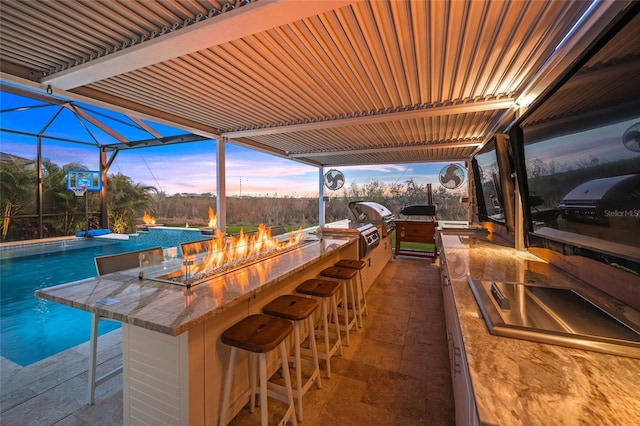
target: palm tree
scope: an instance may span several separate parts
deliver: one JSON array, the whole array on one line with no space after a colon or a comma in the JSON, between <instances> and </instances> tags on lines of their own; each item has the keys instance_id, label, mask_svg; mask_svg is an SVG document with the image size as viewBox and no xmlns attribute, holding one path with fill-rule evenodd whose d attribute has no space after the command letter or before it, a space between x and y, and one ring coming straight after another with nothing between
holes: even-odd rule
<instances>
[{"instance_id":1,"label":"palm tree","mask_svg":"<svg viewBox=\"0 0 640 426\"><path fill-rule=\"evenodd\" d=\"M84 197L76 197L73 192L66 188L67 174L68 170L86 170L86 167L78 163L70 163L60 167L46 158L43 162L43 209L47 215L52 215L48 221L50 230L56 234L64 235L68 235L72 234L79 229L83 228L84 222L85 204Z\"/></svg>"},{"instance_id":2,"label":"palm tree","mask_svg":"<svg viewBox=\"0 0 640 426\"><path fill-rule=\"evenodd\" d=\"M0 205L2 209L3 218L2 223L2 239L6 240L11 221L11 217L19 214L30 213L34 214L36 210L36 193L35 189L36 177L36 173L34 169L25 168L25 166L18 161L14 160L3 163L0 169Z\"/></svg>"},{"instance_id":3,"label":"palm tree","mask_svg":"<svg viewBox=\"0 0 640 426\"><path fill-rule=\"evenodd\" d=\"M152 193L158 192L155 187L143 185L139 183L135 183L128 177L120 173L108 177L108 194L107 203L108 207L107 211L110 226L114 232L122 233L133 232L137 215L142 211L147 210L152 210L153 202Z\"/></svg>"}]
</instances>

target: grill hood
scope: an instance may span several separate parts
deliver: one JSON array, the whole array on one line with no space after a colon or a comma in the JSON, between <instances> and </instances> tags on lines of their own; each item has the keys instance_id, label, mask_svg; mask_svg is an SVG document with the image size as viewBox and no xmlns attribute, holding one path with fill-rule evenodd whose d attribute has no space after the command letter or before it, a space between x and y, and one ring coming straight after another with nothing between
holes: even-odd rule
<instances>
[{"instance_id":1,"label":"grill hood","mask_svg":"<svg viewBox=\"0 0 640 426\"><path fill-rule=\"evenodd\" d=\"M393 215L390 210L380 204L373 202L356 201L358 202L350 202L349 207L355 217L357 222L361 222L380 223L392 220L394 219Z\"/></svg>"}]
</instances>

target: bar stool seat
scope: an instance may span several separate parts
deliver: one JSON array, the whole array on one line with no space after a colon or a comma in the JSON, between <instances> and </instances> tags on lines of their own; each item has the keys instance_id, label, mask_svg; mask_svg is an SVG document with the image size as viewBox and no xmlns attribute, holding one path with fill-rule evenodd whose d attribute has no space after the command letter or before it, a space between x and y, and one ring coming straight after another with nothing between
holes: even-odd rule
<instances>
[{"instance_id":1,"label":"bar stool seat","mask_svg":"<svg viewBox=\"0 0 640 426\"><path fill-rule=\"evenodd\" d=\"M347 268L357 270L359 280L356 281L356 305L357 303L356 311L358 318L360 328L364 327L363 326L362 314L368 316L368 309L366 301L366 295L362 275L362 271L366 266L366 262L354 259L342 259L333 266L341 268Z\"/></svg>"},{"instance_id":2,"label":"bar stool seat","mask_svg":"<svg viewBox=\"0 0 640 426\"><path fill-rule=\"evenodd\" d=\"M263 307L263 313L293 321L294 345L294 357L289 356L289 361L294 363L296 382L293 388L293 395L297 402L297 409L298 421L303 422L303 413L302 398L315 381L319 390L321 386L320 372L317 349L315 340L314 323L313 314L320 304L317 299L294 295L282 295L269 303ZM309 332L309 345L310 349L302 348L302 344L300 334L300 328L304 320L307 320ZM302 366L305 365L312 368L312 372L307 379L303 382L302 375ZM305 359L300 356L303 352L307 355L311 355L312 360Z\"/></svg>"},{"instance_id":3,"label":"bar stool seat","mask_svg":"<svg viewBox=\"0 0 640 426\"><path fill-rule=\"evenodd\" d=\"M330 361L332 356L337 352L341 357L343 354L339 318L337 312L337 299L336 295L340 288L340 284L334 281L319 279L307 279L295 289L298 293L319 298L321 309L321 318L320 318L324 340L324 352L318 353L318 357L326 362L327 379L331 377L331 368ZM331 309L334 314L334 323L336 331L334 342L330 343L331 338L329 328L329 315L327 309L327 303L331 304Z\"/></svg>"},{"instance_id":4,"label":"bar stool seat","mask_svg":"<svg viewBox=\"0 0 640 426\"><path fill-rule=\"evenodd\" d=\"M327 268L320 272L321 277L332 278L338 280L342 284L343 294L342 303L343 307L345 339L346 339L346 346L350 346L349 331L353 328L358 329L355 299L355 294L353 286L353 279L357 274L357 270L348 268L334 267L336 266ZM349 294L351 297L351 308L349 308ZM349 314L350 310L353 314L350 320L351 315Z\"/></svg>"},{"instance_id":5,"label":"bar stool seat","mask_svg":"<svg viewBox=\"0 0 640 426\"><path fill-rule=\"evenodd\" d=\"M293 425L297 425L291 380L289 373L285 340L291 333L294 325L288 320L268 315L256 314L247 317L232 326L221 335L221 342L232 347L226 375L221 411L219 421L220 426L226 425L226 419L230 396L236 356L238 349L248 351L250 359L250 410L253 414L255 409L256 381L255 361L257 356L259 367L259 383L261 426L268 426L268 412L267 397L270 396L288 404L288 408L283 417L281 425L291 420ZM284 394L278 392L278 388L268 381L267 372L267 353L279 348L286 393Z\"/></svg>"}]
</instances>

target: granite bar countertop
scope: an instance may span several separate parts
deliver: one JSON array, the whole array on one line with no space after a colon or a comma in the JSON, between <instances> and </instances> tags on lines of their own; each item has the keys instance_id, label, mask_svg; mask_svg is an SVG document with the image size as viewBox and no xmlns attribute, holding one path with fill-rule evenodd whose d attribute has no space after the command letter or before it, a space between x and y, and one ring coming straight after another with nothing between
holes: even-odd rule
<instances>
[{"instance_id":1,"label":"granite bar countertop","mask_svg":"<svg viewBox=\"0 0 640 426\"><path fill-rule=\"evenodd\" d=\"M326 238L309 242L298 248L211 279L191 287L139 278L138 268L36 290L35 295L40 298L87 311L96 313L101 316L162 333L175 336L231 307L276 284L340 249L357 241L357 236L343 238Z\"/></svg>"},{"instance_id":2,"label":"granite bar countertop","mask_svg":"<svg viewBox=\"0 0 640 426\"><path fill-rule=\"evenodd\" d=\"M640 360L631 358L505 337L490 335L467 279L479 279L570 287L578 289L592 300L612 307L619 315L636 323L640 324L640 313L529 253L489 242L483 236L455 235L441 235L443 248L450 277L480 422L484 424L511 425L640 425Z\"/></svg>"}]
</instances>

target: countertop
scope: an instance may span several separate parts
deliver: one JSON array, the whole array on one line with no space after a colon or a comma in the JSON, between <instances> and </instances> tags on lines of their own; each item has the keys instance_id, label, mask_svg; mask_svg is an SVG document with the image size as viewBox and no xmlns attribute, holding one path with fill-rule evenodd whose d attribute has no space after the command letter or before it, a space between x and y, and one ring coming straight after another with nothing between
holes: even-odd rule
<instances>
[{"instance_id":1,"label":"countertop","mask_svg":"<svg viewBox=\"0 0 640 426\"><path fill-rule=\"evenodd\" d=\"M451 235L442 234L441 238L449 272L478 413L481 423L507 425L640 425L640 360L559 346L490 335L473 294L467 282L468 278L533 283L577 288L594 300L613 308L620 315L640 324L640 313L529 253L489 242L483 236Z\"/></svg>"},{"instance_id":2,"label":"countertop","mask_svg":"<svg viewBox=\"0 0 640 426\"><path fill-rule=\"evenodd\" d=\"M98 314L105 317L173 336L177 336L192 327L248 299L259 292L275 285L286 278L302 270L309 265L356 241L358 237L330 238L308 242L299 248L280 254L274 257L211 279L188 289L184 286L138 278L138 268L41 289L34 292L37 297Z\"/></svg>"}]
</instances>

